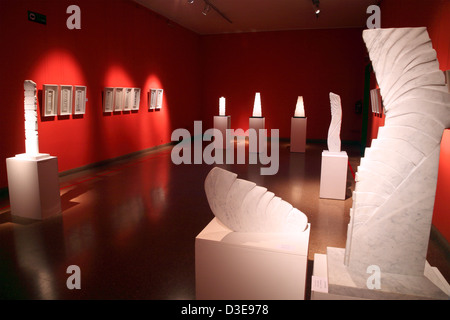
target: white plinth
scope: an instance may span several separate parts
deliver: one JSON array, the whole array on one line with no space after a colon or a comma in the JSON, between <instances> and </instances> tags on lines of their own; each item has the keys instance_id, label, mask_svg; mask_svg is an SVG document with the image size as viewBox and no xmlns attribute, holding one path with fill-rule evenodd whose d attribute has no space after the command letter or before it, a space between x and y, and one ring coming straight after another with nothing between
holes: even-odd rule
<instances>
[{"instance_id":1,"label":"white plinth","mask_svg":"<svg viewBox=\"0 0 450 320\"><path fill-rule=\"evenodd\" d=\"M348 156L345 151L335 152L323 151L322 154L321 173L320 188L320 198L324 198L341 200L345 200L346 190L347 177L348 163Z\"/></svg>"},{"instance_id":2,"label":"white plinth","mask_svg":"<svg viewBox=\"0 0 450 320\"><path fill-rule=\"evenodd\" d=\"M263 117L250 117L249 120L249 129L254 129L256 133L256 141L253 140L253 136L249 133L249 152L253 152L260 153L266 152L267 148L267 135L260 132L260 130L265 129L265 118Z\"/></svg>"},{"instance_id":3,"label":"white plinth","mask_svg":"<svg viewBox=\"0 0 450 320\"><path fill-rule=\"evenodd\" d=\"M305 288L310 227L304 232L298 235L254 233L240 233L231 231L214 218L195 239L196 298L200 300L303 300L305 295Z\"/></svg>"},{"instance_id":4,"label":"white plinth","mask_svg":"<svg viewBox=\"0 0 450 320\"><path fill-rule=\"evenodd\" d=\"M312 279L311 284L311 300L360 300L364 299L379 300L404 300L441 299L448 300L450 297L450 286L437 268L431 267L426 260L423 276L413 276L385 273L380 269L380 288L369 288L367 285L367 279L373 274L369 273L359 274L354 273L343 264L345 249L328 247L327 254L315 254Z\"/></svg>"},{"instance_id":5,"label":"white plinth","mask_svg":"<svg viewBox=\"0 0 450 320\"><path fill-rule=\"evenodd\" d=\"M11 158L6 159L8 182L9 193L11 213L14 216L40 220L45 219L61 212L61 206L59 185L58 172L58 162L56 157L43 154L38 155L34 157L29 157L26 155L22 154Z\"/></svg>"},{"instance_id":6,"label":"white plinth","mask_svg":"<svg viewBox=\"0 0 450 320\"><path fill-rule=\"evenodd\" d=\"M306 136L307 122L307 118L305 117L292 117L291 120L291 128L290 151L293 152L298 152L303 153L305 152L306 144Z\"/></svg>"},{"instance_id":7,"label":"white plinth","mask_svg":"<svg viewBox=\"0 0 450 320\"><path fill-rule=\"evenodd\" d=\"M222 135L222 136L214 140L214 144L215 148L226 149L231 147L231 137L227 137L227 129L230 129L231 123L231 117L229 116L214 116L214 128L220 131Z\"/></svg>"}]
</instances>

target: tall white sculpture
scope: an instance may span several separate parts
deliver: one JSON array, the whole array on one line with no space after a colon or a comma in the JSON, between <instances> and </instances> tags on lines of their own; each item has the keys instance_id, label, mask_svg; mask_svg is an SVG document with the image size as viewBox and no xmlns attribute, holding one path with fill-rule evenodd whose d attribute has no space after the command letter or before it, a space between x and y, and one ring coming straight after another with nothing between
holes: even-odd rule
<instances>
[{"instance_id":1,"label":"tall white sculpture","mask_svg":"<svg viewBox=\"0 0 450 320\"><path fill-rule=\"evenodd\" d=\"M307 228L308 222L307 216L287 202L276 196L265 188L246 180L238 179L236 174L220 168L216 167L210 171L205 180L205 191L210 208L216 217L226 226L233 231L240 232L273 233L302 233Z\"/></svg>"},{"instance_id":2,"label":"tall white sculpture","mask_svg":"<svg viewBox=\"0 0 450 320\"><path fill-rule=\"evenodd\" d=\"M294 117L305 117L305 113L304 106L303 98L302 96L298 96L298 98L295 110Z\"/></svg>"},{"instance_id":3,"label":"tall white sculpture","mask_svg":"<svg viewBox=\"0 0 450 320\"><path fill-rule=\"evenodd\" d=\"M226 111L225 106L225 97L221 97L220 99L219 97L219 116L225 116L226 114L225 109Z\"/></svg>"},{"instance_id":4,"label":"tall white sculpture","mask_svg":"<svg viewBox=\"0 0 450 320\"><path fill-rule=\"evenodd\" d=\"M328 147L328 151L333 152L341 152L341 146L340 133L341 129L342 115L341 100L339 95L330 92L331 117L331 121L328 132L328 137L327 141Z\"/></svg>"},{"instance_id":5,"label":"tall white sculpture","mask_svg":"<svg viewBox=\"0 0 450 320\"><path fill-rule=\"evenodd\" d=\"M38 133L37 110L36 83L30 80L24 80L24 101L25 123L25 151L26 155L35 156L39 155Z\"/></svg>"},{"instance_id":6,"label":"tall white sculpture","mask_svg":"<svg viewBox=\"0 0 450 320\"><path fill-rule=\"evenodd\" d=\"M253 117L262 117L261 101L260 94L258 91L255 95L255 98L253 112Z\"/></svg>"},{"instance_id":7,"label":"tall white sculpture","mask_svg":"<svg viewBox=\"0 0 450 320\"><path fill-rule=\"evenodd\" d=\"M438 276L428 277L424 276L427 267L426 258L432 218L436 187L441 137L445 128L450 128L450 97L426 28L403 28L365 30L363 35L381 91L386 113L385 126L379 129L378 136L367 149L358 168L345 250L336 248L327 248L329 285L330 293L349 294L370 297L392 298L423 297L448 299L448 294L434 284L442 283ZM374 267L380 271L381 283L379 290L368 290L367 279Z\"/></svg>"}]
</instances>

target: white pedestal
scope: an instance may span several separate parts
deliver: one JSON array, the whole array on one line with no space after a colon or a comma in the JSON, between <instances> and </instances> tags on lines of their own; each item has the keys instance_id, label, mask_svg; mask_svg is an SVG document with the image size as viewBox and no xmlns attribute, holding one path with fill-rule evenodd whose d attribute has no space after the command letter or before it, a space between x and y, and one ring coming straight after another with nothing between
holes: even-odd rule
<instances>
[{"instance_id":1,"label":"white pedestal","mask_svg":"<svg viewBox=\"0 0 450 320\"><path fill-rule=\"evenodd\" d=\"M305 288L310 227L304 232L298 235L251 233L241 233L231 231L214 218L195 239L195 247L196 298L200 300L303 300L305 295Z\"/></svg>"},{"instance_id":2,"label":"white pedestal","mask_svg":"<svg viewBox=\"0 0 450 320\"><path fill-rule=\"evenodd\" d=\"M290 151L293 152L298 152L303 153L305 152L306 144L306 136L307 122L307 118L305 117L292 117L291 120L291 128Z\"/></svg>"},{"instance_id":3,"label":"white pedestal","mask_svg":"<svg viewBox=\"0 0 450 320\"><path fill-rule=\"evenodd\" d=\"M250 117L249 120L249 129L254 129L256 133L256 134L255 138L249 131L249 152L261 153L266 152L267 148L267 135L265 134L261 134L264 132L260 132L260 130L265 129L265 118L263 117ZM253 140L256 139L256 141Z\"/></svg>"},{"instance_id":4,"label":"white pedestal","mask_svg":"<svg viewBox=\"0 0 450 320\"><path fill-rule=\"evenodd\" d=\"M61 207L58 172L58 164L57 157L42 154L32 157L22 154L11 158L6 159L8 182L11 213L14 216L40 220L50 217L61 212Z\"/></svg>"},{"instance_id":5,"label":"white pedestal","mask_svg":"<svg viewBox=\"0 0 450 320\"><path fill-rule=\"evenodd\" d=\"M320 198L324 198L341 200L345 200L346 190L347 175L348 165L348 156L345 151L335 152L323 151L322 154L321 173L320 188Z\"/></svg>"},{"instance_id":6,"label":"white pedestal","mask_svg":"<svg viewBox=\"0 0 450 320\"><path fill-rule=\"evenodd\" d=\"M448 300L450 297L450 286L437 268L431 267L426 260L423 276L413 276L384 273L380 269L380 288L369 288L366 281L371 277L372 273L358 274L354 273L343 264L344 259L345 249L328 247L327 254L315 254L312 279L311 284L311 300L360 300L364 299L391 300L441 299Z\"/></svg>"},{"instance_id":7,"label":"white pedestal","mask_svg":"<svg viewBox=\"0 0 450 320\"><path fill-rule=\"evenodd\" d=\"M227 129L230 129L231 123L231 117L229 116L214 116L214 128L220 131L222 135L222 136L217 137L217 140L215 137L214 144L215 148L224 149L230 148L231 146L231 137L227 137Z\"/></svg>"}]
</instances>

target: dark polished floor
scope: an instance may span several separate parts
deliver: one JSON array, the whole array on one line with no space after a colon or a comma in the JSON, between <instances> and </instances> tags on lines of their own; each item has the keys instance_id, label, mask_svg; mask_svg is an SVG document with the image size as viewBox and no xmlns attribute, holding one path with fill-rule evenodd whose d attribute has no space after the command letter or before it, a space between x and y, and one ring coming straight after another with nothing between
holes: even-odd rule
<instances>
[{"instance_id":1,"label":"dark polished floor","mask_svg":"<svg viewBox=\"0 0 450 320\"><path fill-rule=\"evenodd\" d=\"M11 216L6 198L0 204L0 286L0 299L195 299L194 239L213 217L206 199L203 186L206 175L213 166L204 164L174 165L171 160L171 147L167 146L136 157L64 176L60 178L62 214L43 221L30 221ZM349 221L349 210L352 205L351 192L355 186L351 169L348 173L348 191L346 201L319 199L321 152L327 147L322 144L308 144L306 153L290 153L288 143L280 143L280 165L278 173L272 176L263 176L259 174L260 165L239 164L219 165L224 168L237 173L240 178L250 180L267 188L306 214L311 224L311 233L309 251L309 274L312 269L314 253L325 253L327 247L345 247L347 225ZM442 245L439 239L431 235L427 260L439 269L446 279L450 281L450 261L448 244ZM65 284L69 276L66 271L69 265L78 265L81 271L81 290L69 290ZM355 172L360 159L359 149L351 146L343 146L343 150L347 151L351 167Z\"/></svg>"}]
</instances>

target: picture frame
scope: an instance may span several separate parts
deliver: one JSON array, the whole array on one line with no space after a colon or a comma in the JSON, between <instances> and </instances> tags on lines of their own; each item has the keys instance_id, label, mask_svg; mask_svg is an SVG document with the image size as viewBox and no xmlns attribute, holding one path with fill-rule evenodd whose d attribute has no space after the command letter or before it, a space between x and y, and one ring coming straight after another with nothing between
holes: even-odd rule
<instances>
[{"instance_id":1,"label":"picture frame","mask_svg":"<svg viewBox=\"0 0 450 320\"><path fill-rule=\"evenodd\" d=\"M131 111L132 107L133 99L133 88L124 88L124 102L123 111Z\"/></svg>"},{"instance_id":2,"label":"picture frame","mask_svg":"<svg viewBox=\"0 0 450 320\"><path fill-rule=\"evenodd\" d=\"M113 111L115 112L124 110L123 109L124 103L124 88L118 88L116 87L114 91L114 107Z\"/></svg>"},{"instance_id":3,"label":"picture frame","mask_svg":"<svg viewBox=\"0 0 450 320\"><path fill-rule=\"evenodd\" d=\"M114 104L115 88L113 87L106 87L104 88L103 103L103 112L108 113L109 113L113 112L114 108Z\"/></svg>"},{"instance_id":4,"label":"picture frame","mask_svg":"<svg viewBox=\"0 0 450 320\"><path fill-rule=\"evenodd\" d=\"M73 97L73 86L71 85L61 85L60 88L60 99L59 110L58 114L61 115L71 115L72 113Z\"/></svg>"},{"instance_id":5,"label":"picture frame","mask_svg":"<svg viewBox=\"0 0 450 320\"><path fill-rule=\"evenodd\" d=\"M148 100L149 105L149 109L156 109L157 95L157 89L150 89L149 94L149 102Z\"/></svg>"},{"instance_id":6,"label":"picture frame","mask_svg":"<svg viewBox=\"0 0 450 320\"><path fill-rule=\"evenodd\" d=\"M157 89L156 107L156 109L161 109L163 100L163 89Z\"/></svg>"},{"instance_id":7,"label":"picture frame","mask_svg":"<svg viewBox=\"0 0 450 320\"><path fill-rule=\"evenodd\" d=\"M74 114L85 114L86 106L86 97L87 87L85 86L74 86Z\"/></svg>"},{"instance_id":8,"label":"picture frame","mask_svg":"<svg viewBox=\"0 0 450 320\"><path fill-rule=\"evenodd\" d=\"M141 89L139 88L135 88L133 89L132 100L132 110L139 110L140 102L140 97Z\"/></svg>"},{"instance_id":9,"label":"picture frame","mask_svg":"<svg viewBox=\"0 0 450 320\"><path fill-rule=\"evenodd\" d=\"M43 105L42 112L44 117L55 116L57 115L58 110L58 106L59 86L57 85L47 84L43 84Z\"/></svg>"},{"instance_id":10,"label":"picture frame","mask_svg":"<svg viewBox=\"0 0 450 320\"><path fill-rule=\"evenodd\" d=\"M382 112L381 100L380 89L372 89L370 92L371 100L372 112L376 114L381 114Z\"/></svg>"}]
</instances>

